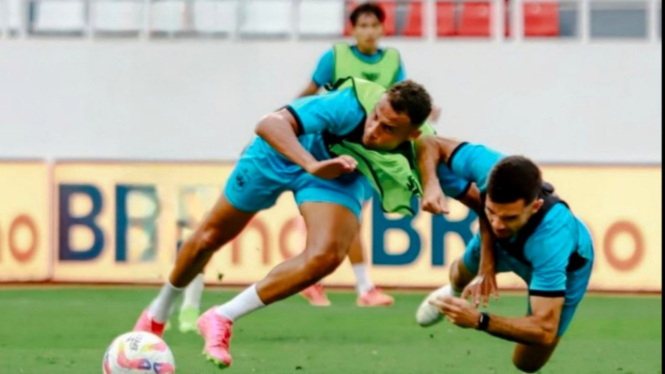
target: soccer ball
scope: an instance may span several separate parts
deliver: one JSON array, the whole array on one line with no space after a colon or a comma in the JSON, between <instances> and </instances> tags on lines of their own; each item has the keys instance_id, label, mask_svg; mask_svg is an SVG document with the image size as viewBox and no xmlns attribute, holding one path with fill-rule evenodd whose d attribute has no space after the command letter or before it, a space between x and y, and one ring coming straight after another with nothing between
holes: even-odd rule
<instances>
[{"instance_id":1,"label":"soccer ball","mask_svg":"<svg viewBox=\"0 0 665 374\"><path fill-rule=\"evenodd\" d=\"M105 352L102 365L103 374L175 374L175 362L172 354L166 343L160 338L153 334L145 332L131 332L118 336L114 340Z\"/></svg>"}]
</instances>

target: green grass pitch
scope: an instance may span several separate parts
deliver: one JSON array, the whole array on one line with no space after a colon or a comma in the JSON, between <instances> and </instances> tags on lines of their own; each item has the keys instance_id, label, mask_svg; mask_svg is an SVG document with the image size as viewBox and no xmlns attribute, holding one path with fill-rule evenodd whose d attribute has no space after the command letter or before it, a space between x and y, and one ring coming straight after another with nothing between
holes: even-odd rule
<instances>
[{"instance_id":1,"label":"green grass pitch","mask_svg":"<svg viewBox=\"0 0 665 374\"><path fill-rule=\"evenodd\" d=\"M396 293L395 307L380 309L357 308L352 293L334 292L329 295L334 305L328 308L312 308L298 295L236 322L232 343L233 365L226 373L284 374L288 373L345 374L381 373L386 374L455 374L518 373L511 365L512 344L479 332L457 328L446 322L430 328L421 328L415 324L414 313L424 294L412 293ZM156 293L156 289L136 287L110 288L8 288L0 289L0 374L100 374L103 352L114 337L131 329L142 308ZM585 374L661 374L662 322L661 297L590 296L582 303L572 324L557 351L542 373ZM201 358L202 340L194 334L184 335L172 330L164 335L175 356L178 374L200 374L221 372ZM525 314L526 297L512 294L503 296L489 307L492 312L516 316ZM210 290L204 294L204 308L228 300L235 292Z\"/></svg>"}]
</instances>

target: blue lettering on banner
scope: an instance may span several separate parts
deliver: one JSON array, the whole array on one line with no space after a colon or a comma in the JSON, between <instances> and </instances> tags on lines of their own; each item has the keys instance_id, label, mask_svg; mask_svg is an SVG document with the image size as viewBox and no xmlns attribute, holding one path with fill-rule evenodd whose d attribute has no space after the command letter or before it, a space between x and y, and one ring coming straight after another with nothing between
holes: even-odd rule
<instances>
[{"instance_id":1,"label":"blue lettering on banner","mask_svg":"<svg viewBox=\"0 0 665 374\"><path fill-rule=\"evenodd\" d=\"M471 228L474 222L477 218L477 215L471 209L463 220L457 221L450 220L444 215L438 215L432 216L432 227L431 225L432 241L431 245L432 251L432 266L444 266L446 263L445 252L446 254L445 237L448 233L460 235L466 245L471 241L474 235Z\"/></svg>"},{"instance_id":2,"label":"blue lettering on banner","mask_svg":"<svg viewBox=\"0 0 665 374\"><path fill-rule=\"evenodd\" d=\"M372 257L374 265L404 265L412 263L417 259L420 253L421 243L421 238L412 225L414 217L404 216L394 219L386 217L379 203L372 203ZM409 243L407 249L401 253L397 254L391 254L386 251L385 240L386 233L391 230L402 230L407 234ZM419 204L417 199L411 200L411 209L418 215Z\"/></svg>"},{"instance_id":3,"label":"blue lettering on banner","mask_svg":"<svg viewBox=\"0 0 665 374\"><path fill-rule=\"evenodd\" d=\"M99 189L93 185L81 184L64 184L59 186L59 261L85 261L94 259L98 257L104 248L104 237L103 232L95 221L102 210L103 206L103 201L101 193ZM93 242L90 248L82 250L72 248L70 241L70 230L76 226L89 228L93 235ZM92 207L90 212L85 215L76 217L72 215L70 203L76 195L82 195L86 196L90 199Z\"/></svg>"},{"instance_id":4,"label":"blue lettering on banner","mask_svg":"<svg viewBox=\"0 0 665 374\"><path fill-rule=\"evenodd\" d=\"M415 213L414 217L404 216L397 218L389 218L382 210L380 204L372 204L372 264L379 266L402 266L414 263L420 255L422 244L421 236L413 226L413 221L420 215L419 202L415 197L411 203L411 207ZM478 216L470 209L465 219L457 221L450 220L444 215L432 216L431 266L441 267L446 265L446 257L445 236L449 234L455 234L460 236L466 245L473 237L472 225ZM387 232L393 230L401 230L408 236L408 247L400 253L387 253L385 238Z\"/></svg>"},{"instance_id":5,"label":"blue lettering on banner","mask_svg":"<svg viewBox=\"0 0 665 374\"><path fill-rule=\"evenodd\" d=\"M159 216L159 201L155 186L151 185L116 185L116 249L115 258L116 262L127 262L127 256L129 233L129 229L142 230L149 238L147 246L141 252L139 261L144 262L152 261L156 258L157 248L157 220ZM128 203L128 198L133 195L139 195L149 201L152 205L152 210L146 213L140 212L132 212Z\"/></svg>"}]
</instances>

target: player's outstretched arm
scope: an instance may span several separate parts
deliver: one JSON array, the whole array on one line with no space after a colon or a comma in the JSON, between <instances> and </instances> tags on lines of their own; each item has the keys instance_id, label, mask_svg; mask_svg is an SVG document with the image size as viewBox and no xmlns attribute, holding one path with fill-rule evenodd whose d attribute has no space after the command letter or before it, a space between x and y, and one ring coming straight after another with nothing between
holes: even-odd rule
<instances>
[{"instance_id":1,"label":"player's outstretched arm","mask_svg":"<svg viewBox=\"0 0 665 374\"><path fill-rule=\"evenodd\" d=\"M489 303L490 296L493 295L495 300L499 299L498 287L496 279L496 257L494 249L494 240L491 234L491 229L486 218L481 214L479 217L479 227L481 244L480 249L480 260L478 273L475 280L465 287L462 293L462 299L471 299L476 308L480 306L487 307Z\"/></svg>"},{"instance_id":2,"label":"player's outstretched arm","mask_svg":"<svg viewBox=\"0 0 665 374\"><path fill-rule=\"evenodd\" d=\"M532 344L548 346L556 342L559 322L565 298L561 297L547 297L531 296L530 300L532 311L532 315L524 317L512 318L495 315L489 315L489 323L481 326L481 312L465 300L460 298L441 297L430 302L437 307L453 323L463 328L469 328L482 329L492 335L503 339L528 345Z\"/></svg>"},{"instance_id":3,"label":"player's outstretched arm","mask_svg":"<svg viewBox=\"0 0 665 374\"><path fill-rule=\"evenodd\" d=\"M417 156L418 165L424 187L433 187L434 185L439 186L439 180L437 174L437 167L440 162L441 156L437 140L437 136L422 136L415 141L415 145Z\"/></svg>"},{"instance_id":4,"label":"player's outstretched arm","mask_svg":"<svg viewBox=\"0 0 665 374\"><path fill-rule=\"evenodd\" d=\"M480 235L481 241L481 251L479 271L477 279L468 285L464 290L461 297L465 299L471 298L476 308L481 304L486 307L489 302L490 295L494 295L496 301L498 298L498 287L496 281L496 265L494 247L494 241L489 223L485 215L480 192L475 184L471 184L467 192L462 196L457 199L478 214Z\"/></svg>"},{"instance_id":5,"label":"player's outstretched arm","mask_svg":"<svg viewBox=\"0 0 665 374\"><path fill-rule=\"evenodd\" d=\"M418 139L415 144L417 156L418 166L424 190L421 202L422 209L433 214L439 214L448 213L447 200L441 187L437 172L437 168L441 160L441 154L436 136L425 136Z\"/></svg>"},{"instance_id":6,"label":"player's outstretched arm","mask_svg":"<svg viewBox=\"0 0 665 374\"><path fill-rule=\"evenodd\" d=\"M450 157L451 157L457 148L465 142L455 139L438 136L436 136L435 140L438 146L440 156L439 160L444 163L449 164Z\"/></svg>"},{"instance_id":7,"label":"player's outstretched arm","mask_svg":"<svg viewBox=\"0 0 665 374\"><path fill-rule=\"evenodd\" d=\"M298 132L298 125L296 120L288 110L283 109L277 112L264 116L257 125L255 131L258 136L262 138L276 150L294 163L298 165L311 174L324 179L334 179L343 174L353 172L357 166L357 161L348 156L341 156L333 159L320 161L318 160L300 144L297 136Z\"/></svg>"},{"instance_id":8,"label":"player's outstretched arm","mask_svg":"<svg viewBox=\"0 0 665 374\"><path fill-rule=\"evenodd\" d=\"M555 298L545 297L531 296L530 301L532 309L532 315L520 318L508 318L497 316L490 316L490 322L487 331L490 334L504 339L514 341L520 343L544 345L550 345L555 342L561 314L565 299L564 297L559 297Z\"/></svg>"},{"instance_id":9,"label":"player's outstretched arm","mask_svg":"<svg viewBox=\"0 0 665 374\"><path fill-rule=\"evenodd\" d=\"M471 297L477 308L481 302L484 306L488 305L490 295L494 295L495 299L498 299L498 287L496 281L496 265L494 249L494 242L489 224L485 217L484 208L480 192L476 185L472 183L462 197L458 195L458 200L477 213L479 217L481 242L481 256L479 272L477 280L467 286L462 294L465 299ZM440 214L442 210L441 206L445 206L445 199L438 174L439 165L443 162L448 160L463 142L434 136L428 136L417 140L416 145L419 166L424 187L424 193L422 201L423 210L436 214Z\"/></svg>"},{"instance_id":10,"label":"player's outstretched arm","mask_svg":"<svg viewBox=\"0 0 665 374\"><path fill-rule=\"evenodd\" d=\"M280 111L266 115L259 122L256 127L255 131L258 136L262 138L276 150L290 160L301 167L306 170L317 161L300 143L297 137L298 131L298 125L296 120L288 110L282 109Z\"/></svg>"},{"instance_id":11,"label":"player's outstretched arm","mask_svg":"<svg viewBox=\"0 0 665 374\"><path fill-rule=\"evenodd\" d=\"M447 213L447 207L445 204L445 196L442 192L437 170L439 164L443 163L448 164L451 157L455 152L464 142L438 136L432 135L430 136L421 136L415 143L418 161L418 165L424 189L424 195L422 201L423 210L436 214ZM480 214L483 208L480 199L480 194L475 187L467 191L466 195L458 199L472 209Z\"/></svg>"}]
</instances>

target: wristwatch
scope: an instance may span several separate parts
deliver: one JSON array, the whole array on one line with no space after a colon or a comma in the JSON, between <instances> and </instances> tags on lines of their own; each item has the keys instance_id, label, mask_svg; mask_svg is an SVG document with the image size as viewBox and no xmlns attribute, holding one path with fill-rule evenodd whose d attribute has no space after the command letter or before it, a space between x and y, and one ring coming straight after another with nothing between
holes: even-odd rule
<instances>
[{"instance_id":1,"label":"wristwatch","mask_svg":"<svg viewBox=\"0 0 665 374\"><path fill-rule=\"evenodd\" d=\"M476 329L480 331L486 331L488 328L490 320L490 318L489 314L485 312L481 312L479 319L477 328Z\"/></svg>"}]
</instances>

